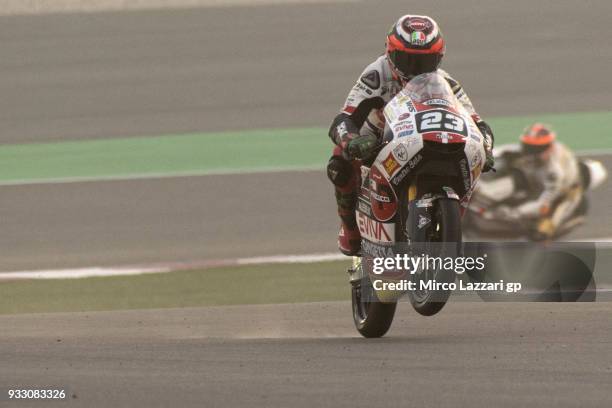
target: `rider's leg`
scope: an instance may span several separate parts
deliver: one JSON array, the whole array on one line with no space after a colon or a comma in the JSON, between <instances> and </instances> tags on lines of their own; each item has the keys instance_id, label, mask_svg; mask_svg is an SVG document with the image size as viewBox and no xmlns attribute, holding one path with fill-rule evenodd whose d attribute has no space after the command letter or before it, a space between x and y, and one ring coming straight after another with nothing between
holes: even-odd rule
<instances>
[{"instance_id":1,"label":"rider's leg","mask_svg":"<svg viewBox=\"0 0 612 408\"><path fill-rule=\"evenodd\" d=\"M583 214L578 214L578 210L584 197L583 192L581 187L575 187L566 194L556 200L548 217L543 218L538 225L538 232L549 239L554 237L561 229L569 227L568 223L574 224L579 224L584 220Z\"/></svg>"},{"instance_id":2,"label":"rider's leg","mask_svg":"<svg viewBox=\"0 0 612 408\"><path fill-rule=\"evenodd\" d=\"M349 161L342 157L342 150L337 146L334 150L327 167L327 175L334 185L338 214L341 220L341 224L338 241L338 245L341 252L347 255L353 255L357 254L360 248L360 234L356 223L355 208L360 175L358 162L353 161Z\"/></svg>"},{"instance_id":3,"label":"rider's leg","mask_svg":"<svg viewBox=\"0 0 612 408\"><path fill-rule=\"evenodd\" d=\"M583 191L581 187L575 187L566 194L553 209L551 219L555 229L556 230L562 227L564 223L565 223L577 216L581 216L584 214L577 214L577 210L583 199Z\"/></svg>"}]
</instances>

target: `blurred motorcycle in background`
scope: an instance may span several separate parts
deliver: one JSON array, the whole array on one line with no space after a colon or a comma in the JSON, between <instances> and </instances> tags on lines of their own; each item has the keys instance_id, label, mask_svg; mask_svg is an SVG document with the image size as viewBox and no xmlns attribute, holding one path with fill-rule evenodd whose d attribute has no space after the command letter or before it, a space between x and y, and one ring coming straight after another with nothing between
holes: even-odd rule
<instances>
[{"instance_id":1,"label":"blurred motorcycle in background","mask_svg":"<svg viewBox=\"0 0 612 408\"><path fill-rule=\"evenodd\" d=\"M588 210L588 193L602 185L607 178L607 171L600 161L584 158L578 158L579 183L553 204L552 213L572 197L577 203L572 210L559 215L554 224L549 221L550 217L527 215L513 210L534 199L540 192L529 183L525 168L521 165L518 145L506 145L496 149L496 172L484 175L475 190L463 220L463 229L467 239L526 239L534 241L556 240L567 234L583 223Z\"/></svg>"}]
</instances>

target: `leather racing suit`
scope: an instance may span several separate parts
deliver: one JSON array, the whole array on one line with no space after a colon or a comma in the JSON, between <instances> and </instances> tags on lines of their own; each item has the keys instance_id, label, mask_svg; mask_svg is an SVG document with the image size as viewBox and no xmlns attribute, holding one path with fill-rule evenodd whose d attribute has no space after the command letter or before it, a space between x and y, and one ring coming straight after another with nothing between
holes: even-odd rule
<instances>
[{"instance_id":1,"label":"leather racing suit","mask_svg":"<svg viewBox=\"0 0 612 408\"><path fill-rule=\"evenodd\" d=\"M516 218L532 218L538 220L534 238L539 239L550 239L562 225L575 215L583 215L587 211L578 159L571 150L561 143L555 141L547 154L546 160L535 160L533 156L521 155L519 145L506 146L500 153L501 162L508 161L509 166L520 169L525 177L525 186L519 186L532 193L530 200L508 210L510 215ZM508 160L504 156L516 157Z\"/></svg>"}]
</instances>

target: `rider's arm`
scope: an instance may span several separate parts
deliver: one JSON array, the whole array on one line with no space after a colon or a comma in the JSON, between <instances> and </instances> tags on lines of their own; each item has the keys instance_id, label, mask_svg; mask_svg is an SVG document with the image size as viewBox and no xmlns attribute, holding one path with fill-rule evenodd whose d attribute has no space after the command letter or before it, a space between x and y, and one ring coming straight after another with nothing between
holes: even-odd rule
<instances>
[{"instance_id":1,"label":"rider's arm","mask_svg":"<svg viewBox=\"0 0 612 408\"><path fill-rule=\"evenodd\" d=\"M329 132L329 136L336 145L343 146L355 136L359 134L359 132L371 110L376 109L381 109L384 105L384 101L379 97L364 99L349 113L345 109L333 119Z\"/></svg>"},{"instance_id":2,"label":"rider's arm","mask_svg":"<svg viewBox=\"0 0 612 408\"><path fill-rule=\"evenodd\" d=\"M329 130L329 136L335 144L343 147L353 138L358 135L360 130L370 113L374 109L382 109L384 106L384 101L381 96L382 94L382 81L381 62L379 58L365 68L348 95L341 111L334 119Z\"/></svg>"}]
</instances>

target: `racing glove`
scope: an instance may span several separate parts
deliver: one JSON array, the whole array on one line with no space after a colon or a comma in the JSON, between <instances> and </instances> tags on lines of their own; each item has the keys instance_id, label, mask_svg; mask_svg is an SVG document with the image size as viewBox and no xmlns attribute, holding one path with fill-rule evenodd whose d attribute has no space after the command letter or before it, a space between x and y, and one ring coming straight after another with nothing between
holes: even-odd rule
<instances>
[{"instance_id":1,"label":"racing glove","mask_svg":"<svg viewBox=\"0 0 612 408\"><path fill-rule=\"evenodd\" d=\"M485 159L485 163L483 167L483 172L494 171L495 158L493 154L494 136L491 127L484 121L478 118L476 122L477 126L481 132L484 138Z\"/></svg>"},{"instance_id":2,"label":"racing glove","mask_svg":"<svg viewBox=\"0 0 612 408\"><path fill-rule=\"evenodd\" d=\"M368 134L358 135L349 141L345 150L348 154L350 158L365 160L369 158L375 154L379 144L376 136Z\"/></svg>"}]
</instances>

